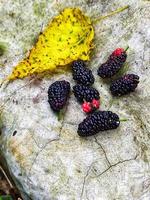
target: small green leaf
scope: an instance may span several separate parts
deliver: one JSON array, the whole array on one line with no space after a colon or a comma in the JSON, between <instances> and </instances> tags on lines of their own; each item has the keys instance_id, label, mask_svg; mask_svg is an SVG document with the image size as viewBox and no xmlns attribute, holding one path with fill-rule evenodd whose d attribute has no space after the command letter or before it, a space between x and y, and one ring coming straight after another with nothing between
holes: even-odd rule
<instances>
[{"instance_id":1,"label":"small green leaf","mask_svg":"<svg viewBox=\"0 0 150 200\"><path fill-rule=\"evenodd\" d=\"M115 80L119 79L120 77L124 75L129 71L129 67L128 63L124 63L124 64L121 68L114 76L110 78L102 79L103 83L106 84L110 84Z\"/></svg>"},{"instance_id":2,"label":"small green leaf","mask_svg":"<svg viewBox=\"0 0 150 200\"><path fill-rule=\"evenodd\" d=\"M2 195L4 196L0 196L0 200L13 200L13 198L9 195Z\"/></svg>"},{"instance_id":3,"label":"small green leaf","mask_svg":"<svg viewBox=\"0 0 150 200\"><path fill-rule=\"evenodd\" d=\"M129 69L129 66L126 62L121 69L119 71L116 76L117 76L118 79L121 75L122 76L127 73Z\"/></svg>"}]
</instances>

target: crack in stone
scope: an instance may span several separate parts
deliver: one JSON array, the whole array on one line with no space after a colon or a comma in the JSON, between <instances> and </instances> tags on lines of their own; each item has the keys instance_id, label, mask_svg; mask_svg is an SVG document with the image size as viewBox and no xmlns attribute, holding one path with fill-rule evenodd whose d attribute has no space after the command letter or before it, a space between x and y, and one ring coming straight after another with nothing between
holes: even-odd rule
<instances>
[{"instance_id":1,"label":"crack in stone","mask_svg":"<svg viewBox=\"0 0 150 200\"><path fill-rule=\"evenodd\" d=\"M43 146L39 146L38 142L36 140L31 132L30 133L30 134L35 143L37 147L41 150L44 148L46 148L44 147L48 145L47 144L51 143L51 142L59 140L59 138L56 138L48 140L48 142L46 142Z\"/></svg>"},{"instance_id":2,"label":"crack in stone","mask_svg":"<svg viewBox=\"0 0 150 200\"><path fill-rule=\"evenodd\" d=\"M87 190L86 192L86 199L89 200L90 200L88 197Z\"/></svg>"},{"instance_id":3,"label":"crack in stone","mask_svg":"<svg viewBox=\"0 0 150 200\"><path fill-rule=\"evenodd\" d=\"M102 150L104 154L104 155L109 167L111 166L111 164L109 160L105 150L101 144L97 139L96 136L94 136L95 140L95 141L98 145L98 147L99 145Z\"/></svg>"},{"instance_id":4,"label":"crack in stone","mask_svg":"<svg viewBox=\"0 0 150 200\"><path fill-rule=\"evenodd\" d=\"M59 132L60 130L59 137L59 138L56 138L47 142L43 147L40 147L38 146L40 145L37 145L37 143L35 139L31 133L33 139L35 142L37 146L38 147L40 148L40 149L36 154L34 159L31 165L31 167L28 174L27 178L29 181L29 175L31 172L33 166L36 162L37 158L40 154L46 147L48 144L54 141L58 141L60 139L60 136L62 132L64 126L65 120L65 116L63 116L63 117L60 129ZM66 109L65 112L67 109L66 107Z\"/></svg>"},{"instance_id":5,"label":"crack in stone","mask_svg":"<svg viewBox=\"0 0 150 200\"><path fill-rule=\"evenodd\" d=\"M49 141L36 153L35 158L34 158L30 168L29 171L28 176L27 174L27 179L29 182L29 176L33 167L33 166L36 162L37 159L40 154L46 147L46 146L52 142L57 141L60 139L58 138L56 139L52 139L54 140Z\"/></svg>"},{"instance_id":6,"label":"crack in stone","mask_svg":"<svg viewBox=\"0 0 150 200\"><path fill-rule=\"evenodd\" d=\"M92 167L95 162L93 162L89 167L87 171L85 176L84 177L82 187L80 198L80 200L82 200L82 197L83 195L86 182L86 180Z\"/></svg>"},{"instance_id":7,"label":"crack in stone","mask_svg":"<svg viewBox=\"0 0 150 200\"><path fill-rule=\"evenodd\" d=\"M18 91L31 84L33 80L32 80L28 82L24 85L18 88L10 94L3 104L0 108L0 112L1 111L3 110L5 105L7 104L10 99L11 101L11 97L13 97L16 93ZM8 82L8 84L9 84L9 83ZM7 86L6 85L6 87L7 87ZM5 89L5 88L4 87L4 89Z\"/></svg>"},{"instance_id":8,"label":"crack in stone","mask_svg":"<svg viewBox=\"0 0 150 200\"><path fill-rule=\"evenodd\" d=\"M52 142L59 140L60 139L54 139L50 141L49 141L36 153L35 158L34 158L30 168L29 171L28 175L27 176L28 184L30 180L29 179L30 174L32 170L33 166L36 162L37 159L40 154L46 147L46 146ZM31 189L30 186L31 188L30 184L27 185L29 185L29 189Z\"/></svg>"},{"instance_id":9,"label":"crack in stone","mask_svg":"<svg viewBox=\"0 0 150 200\"><path fill-rule=\"evenodd\" d=\"M137 155L133 158L127 159L125 160L119 161L117 162L118 163L112 164L106 169L102 172L95 177L100 177L101 176L111 169L112 168L118 165L126 162L133 161L137 159L138 155ZM95 178L94 176L93 178Z\"/></svg>"},{"instance_id":10,"label":"crack in stone","mask_svg":"<svg viewBox=\"0 0 150 200\"><path fill-rule=\"evenodd\" d=\"M42 149L42 147L40 147L38 143L31 132L30 133L30 134L36 145L39 149Z\"/></svg>"},{"instance_id":11,"label":"crack in stone","mask_svg":"<svg viewBox=\"0 0 150 200\"><path fill-rule=\"evenodd\" d=\"M32 135L32 131L34 130L30 129L30 134L32 138L36 144L39 149L42 149L45 145L45 144L41 146L39 144L36 140L33 134ZM37 122L36 121L37 125L43 126L42 127L49 132L51 132L51 130L42 124ZM53 139L49 139L47 143L46 144L49 142L53 141L54 140L59 140L59 137L57 136Z\"/></svg>"},{"instance_id":12,"label":"crack in stone","mask_svg":"<svg viewBox=\"0 0 150 200\"><path fill-rule=\"evenodd\" d=\"M146 44L146 38L144 41L144 47L142 57L142 66L144 69L145 56Z\"/></svg>"}]
</instances>

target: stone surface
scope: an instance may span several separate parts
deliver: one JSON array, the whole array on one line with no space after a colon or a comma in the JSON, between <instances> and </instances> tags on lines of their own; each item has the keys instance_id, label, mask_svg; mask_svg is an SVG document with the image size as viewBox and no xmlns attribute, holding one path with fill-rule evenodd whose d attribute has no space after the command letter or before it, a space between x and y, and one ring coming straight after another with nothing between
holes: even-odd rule
<instances>
[{"instance_id":1,"label":"stone surface","mask_svg":"<svg viewBox=\"0 0 150 200\"><path fill-rule=\"evenodd\" d=\"M88 15L94 18L107 13L119 7L129 4L130 9L121 13L99 22L95 26L95 49L89 65L92 69L96 78L95 87L100 91L101 97L101 110L107 110L108 109L119 114L120 118L127 119L127 121L121 123L120 127L116 130L98 134L96 136L85 139L80 138L77 134L77 125L85 117L81 110L80 106L76 101L73 95L71 95L65 116L60 122L50 109L47 100L47 90L49 85L56 80L67 79L73 86L74 84L70 73L55 75L49 79L38 80L32 79L17 80L5 87L0 87L0 101L1 115L3 122L2 132L0 138L0 145L1 151L5 157L9 168L16 183L24 196L24 199L47 200L150 200L150 194L150 122L150 88L149 70L150 58L150 1L143 0L113 0L109 1L103 0L85 0L79 1L51 0L47 1L38 0L34 1L30 0L6 0L8 1L1 0L0 5L0 42L5 48L4 55L0 57L0 74L1 80L11 72L14 65L23 58L35 42L40 32L49 20L61 10L67 6L78 6ZM109 91L109 84L102 81L96 74L97 67L106 60L107 56L117 47L125 47L130 46L128 53L127 65L129 66L129 72L137 73L140 77L140 82L139 86L135 92L127 96L119 98L112 98Z\"/></svg>"}]
</instances>

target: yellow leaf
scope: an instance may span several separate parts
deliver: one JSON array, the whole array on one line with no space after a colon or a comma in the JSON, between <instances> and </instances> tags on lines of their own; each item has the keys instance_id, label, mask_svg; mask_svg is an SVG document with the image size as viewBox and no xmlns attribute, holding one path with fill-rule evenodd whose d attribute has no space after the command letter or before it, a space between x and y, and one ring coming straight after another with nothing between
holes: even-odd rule
<instances>
[{"instance_id":1,"label":"yellow leaf","mask_svg":"<svg viewBox=\"0 0 150 200\"><path fill-rule=\"evenodd\" d=\"M59 66L63 66L68 64L75 60L80 59L85 60L89 60L89 57L91 50L93 47L94 30L90 19L82 13L80 9L76 8L67 8L61 12L58 16L54 17L52 21L48 25L40 36L35 46L31 50L29 56L19 63L13 70L12 74L8 78L8 80L13 80L19 78L23 78L30 75L35 74L39 74L45 72L47 73L55 71Z\"/></svg>"}]
</instances>

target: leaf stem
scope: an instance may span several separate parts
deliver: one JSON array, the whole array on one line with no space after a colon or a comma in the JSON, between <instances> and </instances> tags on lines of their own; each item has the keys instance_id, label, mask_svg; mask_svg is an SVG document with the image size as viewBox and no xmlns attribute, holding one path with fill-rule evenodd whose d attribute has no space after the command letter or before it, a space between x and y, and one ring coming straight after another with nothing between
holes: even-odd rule
<instances>
[{"instance_id":1,"label":"leaf stem","mask_svg":"<svg viewBox=\"0 0 150 200\"><path fill-rule=\"evenodd\" d=\"M119 13L129 8L129 5L119 8L118 9L107 14L108 15L101 16L93 20L93 22L94 24L100 21L101 20L105 19Z\"/></svg>"},{"instance_id":2,"label":"leaf stem","mask_svg":"<svg viewBox=\"0 0 150 200\"><path fill-rule=\"evenodd\" d=\"M58 121L62 120L64 116L64 111L65 113L64 109L61 109L57 114Z\"/></svg>"},{"instance_id":3,"label":"leaf stem","mask_svg":"<svg viewBox=\"0 0 150 200\"><path fill-rule=\"evenodd\" d=\"M129 46L127 46L125 50L125 53L129 48Z\"/></svg>"},{"instance_id":4,"label":"leaf stem","mask_svg":"<svg viewBox=\"0 0 150 200\"><path fill-rule=\"evenodd\" d=\"M127 119L123 118L125 119L120 119L120 122L125 122L129 120Z\"/></svg>"}]
</instances>

